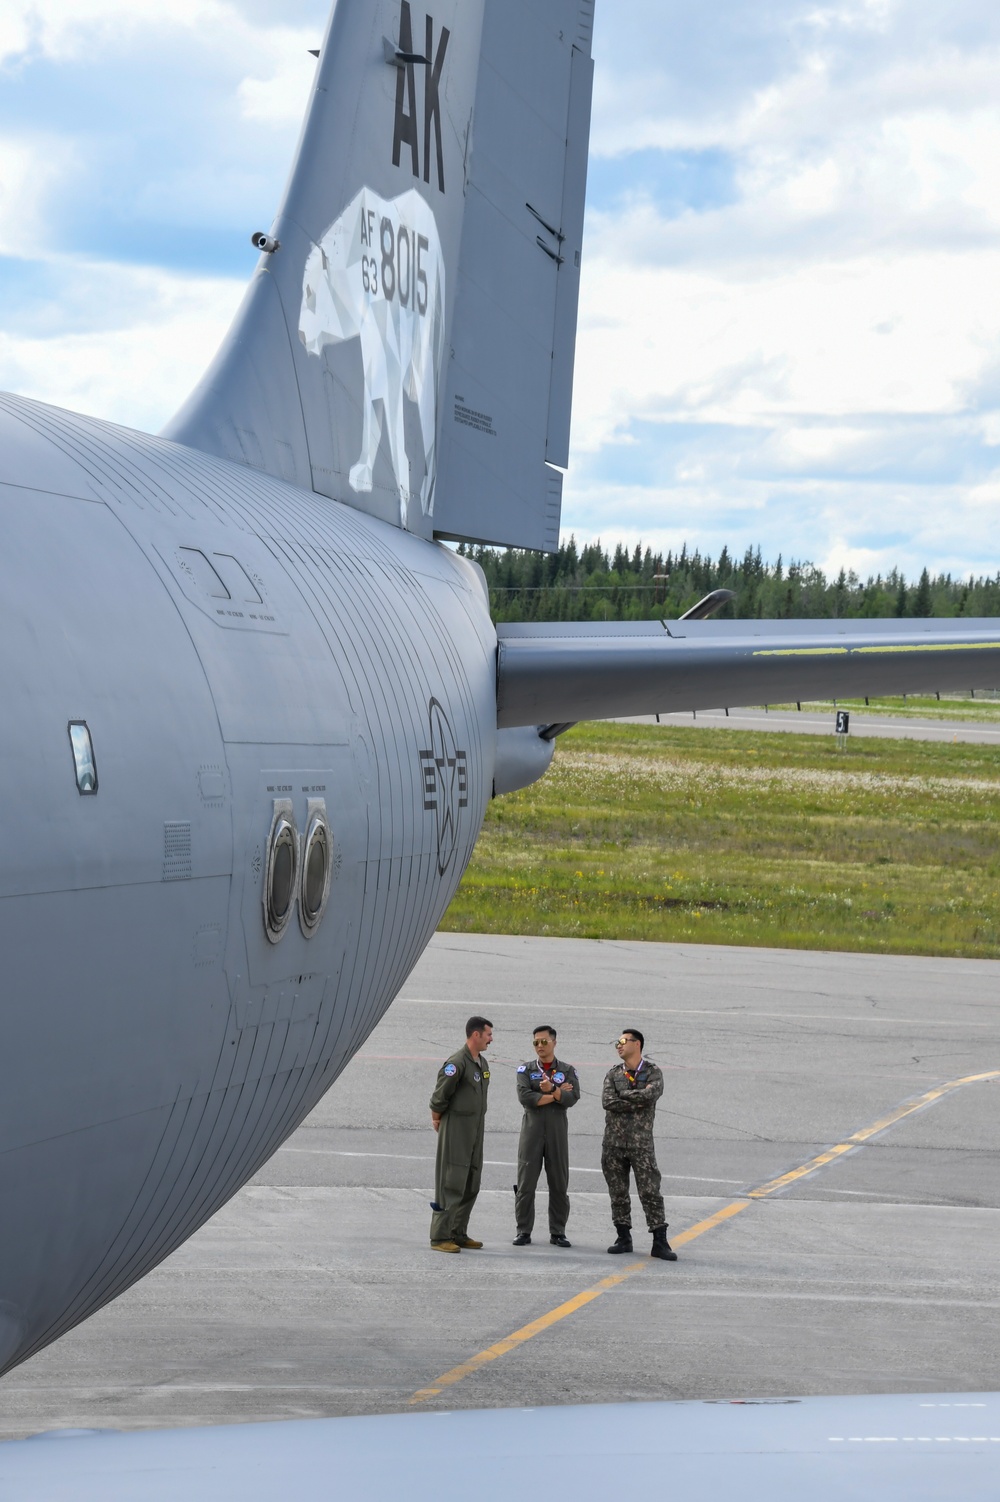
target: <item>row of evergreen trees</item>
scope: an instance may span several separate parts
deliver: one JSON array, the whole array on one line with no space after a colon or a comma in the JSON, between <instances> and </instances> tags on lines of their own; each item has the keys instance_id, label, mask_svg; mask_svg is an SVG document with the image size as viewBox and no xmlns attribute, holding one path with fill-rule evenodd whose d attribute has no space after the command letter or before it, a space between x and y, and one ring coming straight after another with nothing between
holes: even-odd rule
<instances>
[{"instance_id":1,"label":"row of evergreen trees","mask_svg":"<svg viewBox=\"0 0 1000 1502\"><path fill-rule=\"evenodd\" d=\"M679 617L707 593L721 587L735 591L735 599L718 613L718 618L956 617L1000 615L1000 574L958 580L948 573L932 577L925 567L917 581L909 583L899 570L862 579L851 569L829 580L822 570L807 562L763 562L759 546L736 561L725 546L717 560L699 551L660 554L638 545L631 553L619 543L612 554L598 541L579 549L573 536L551 554L460 545L458 551L476 561L486 573L495 620L634 620Z\"/></svg>"}]
</instances>

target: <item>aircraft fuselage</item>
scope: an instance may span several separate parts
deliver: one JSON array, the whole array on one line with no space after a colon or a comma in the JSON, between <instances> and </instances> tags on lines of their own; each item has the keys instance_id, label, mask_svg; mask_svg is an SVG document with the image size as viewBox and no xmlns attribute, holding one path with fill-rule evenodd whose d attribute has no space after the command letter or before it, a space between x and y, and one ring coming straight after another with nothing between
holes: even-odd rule
<instances>
[{"instance_id":1,"label":"aircraft fuselage","mask_svg":"<svg viewBox=\"0 0 1000 1502\"><path fill-rule=\"evenodd\" d=\"M0 1236L0 1371L32 1353L140 1278L219 1208L297 1126L376 1024L438 924L470 856L490 796L496 745L495 634L478 571L445 548L245 467L30 402L0 397L5 625L0 919L4 960L5 1143L0 1158L0 1204L16 1235ZM69 726L90 741L93 769L75 753Z\"/></svg>"}]
</instances>

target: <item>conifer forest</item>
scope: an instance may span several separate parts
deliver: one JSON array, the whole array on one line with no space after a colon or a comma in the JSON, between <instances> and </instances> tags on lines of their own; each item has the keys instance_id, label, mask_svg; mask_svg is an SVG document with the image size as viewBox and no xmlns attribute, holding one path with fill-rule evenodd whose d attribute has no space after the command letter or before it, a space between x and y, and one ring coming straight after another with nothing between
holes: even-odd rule
<instances>
[{"instance_id":1,"label":"conifer forest","mask_svg":"<svg viewBox=\"0 0 1000 1502\"><path fill-rule=\"evenodd\" d=\"M638 544L632 553L619 542L611 552L598 540L579 549L572 535L553 555L459 544L458 552L480 564L488 582L494 618L499 621L676 619L713 589L731 589L736 597L717 613L717 619L1000 616L1000 575L960 578L947 574L931 575L926 567L916 579L907 579L898 569L862 579L853 571L841 570L834 579L808 561L763 561L759 546L737 558L724 547L718 558L686 547L665 555Z\"/></svg>"}]
</instances>

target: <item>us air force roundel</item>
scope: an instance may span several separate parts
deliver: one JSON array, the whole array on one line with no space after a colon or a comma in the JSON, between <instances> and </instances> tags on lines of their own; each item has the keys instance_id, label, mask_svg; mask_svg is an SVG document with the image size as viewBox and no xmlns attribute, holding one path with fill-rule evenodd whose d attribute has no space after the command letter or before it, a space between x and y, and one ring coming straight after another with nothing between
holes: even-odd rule
<instances>
[{"instance_id":1,"label":"us air force roundel","mask_svg":"<svg viewBox=\"0 0 1000 1502\"><path fill-rule=\"evenodd\" d=\"M444 1067L443 1073L449 1077L454 1076L457 1072L457 1066L452 1063L447 1063Z\"/></svg>"},{"instance_id":2,"label":"us air force roundel","mask_svg":"<svg viewBox=\"0 0 1000 1502\"><path fill-rule=\"evenodd\" d=\"M436 815L437 858L439 874L445 876L455 852L460 811L468 806L468 767L466 751L457 748L454 735L443 707L436 698L430 698L429 705L430 748L419 752L421 765L425 811L434 811Z\"/></svg>"}]
</instances>

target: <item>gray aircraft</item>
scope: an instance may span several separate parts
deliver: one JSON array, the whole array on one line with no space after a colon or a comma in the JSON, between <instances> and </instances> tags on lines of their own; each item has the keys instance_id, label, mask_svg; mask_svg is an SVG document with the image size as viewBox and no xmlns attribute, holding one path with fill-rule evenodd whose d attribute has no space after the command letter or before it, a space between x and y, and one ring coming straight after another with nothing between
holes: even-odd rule
<instances>
[{"instance_id":1,"label":"gray aircraft","mask_svg":"<svg viewBox=\"0 0 1000 1502\"><path fill-rule=\"evenodd\" d=\"M575 1498L595 1502L624 1496L645 1499L677 1494L688 1502L718 1502L728 1496L758 1502L997 1502L1000 1395L921 1394L764 1400L665 1402L304 1420L138 1433L63 1433L0 1445L0 1493L6 1502L200 1502L316 1502L355 1497L377 1502L438 1502L449 1491L457 1464L474 1473L463 1488L479 1502L509 1502L523 1493L526 1466L558 1468Z\"/></svg>"},{"instance_id":2,"label":"gray aircraft","mask_svg":"<svg viewBox=\"0 0 1000 1502\"><path fill-rule=\"evenodd\" d=\"M121 1293L186 1239L250 1178L311 1110L385 1012L445 911L471 854L489 801L544 774L559 731L586 717L997 682L1000 621L671 622L615 626L494 627L481 571L445 544L458 539L539 549L556 547L568 438L590 110L592 0L338 0L329 23L293 171L234 326L205 378L161 436L149 436L10 395L0 396L0 481L4 526L2 954L5 1080L0 1098L0 1372L27 1358Z\"/></svg>"}]
</instances>

